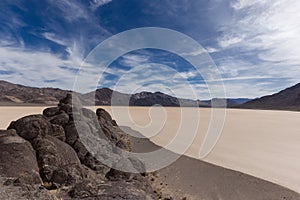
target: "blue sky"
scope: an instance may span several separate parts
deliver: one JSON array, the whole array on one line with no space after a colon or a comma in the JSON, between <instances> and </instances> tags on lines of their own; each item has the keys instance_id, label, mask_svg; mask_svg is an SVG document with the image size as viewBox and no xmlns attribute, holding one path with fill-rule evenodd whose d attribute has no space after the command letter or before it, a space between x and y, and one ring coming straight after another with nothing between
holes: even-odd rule
<instances>
[{"instance_id":1,"label":"blue sky","mask_svg":"<svg viewBox=\"0 0 300 200\"><path fill-rule=\"evenodd\" d=\"M1 0L0 5L0 79L31 86L46 87L57 87L65 89L72 89L80 65L93 48L106 39L118 33L135 28L146 27L157 27L168 28L183 33L197 41L204 47L218 67L223 79L227 97L248 97L252 98L273 93L292 85L300 82L300 1L296 0L148 0L47 0L28 0L24 1L10 0ZM117 88L123 92L156 91L160 91L188 98L195 98L185 87L186 80L196 93L197 98L202 99L210 98L205 82L193 66L179 56L166 51L151 49L143 49L128 53L113 62L99 82L99 87L106 87ZM178 76L182 78L183 82L176 80ZM215 81L221 84L220 79Z\"/></svg>"}]
</instances>

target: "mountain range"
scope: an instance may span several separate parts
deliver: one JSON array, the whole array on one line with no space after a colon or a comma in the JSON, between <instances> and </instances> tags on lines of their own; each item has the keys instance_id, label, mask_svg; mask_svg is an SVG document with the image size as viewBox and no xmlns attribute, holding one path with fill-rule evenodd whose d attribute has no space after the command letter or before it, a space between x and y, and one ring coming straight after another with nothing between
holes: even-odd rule
<instances>
[{"instance_id":1,"label":"mountain range","mask_svg":"<svg viewBox=\"0 0 300 200\"><path fill-rule=\"evenodd\" d=\"M194 107L211 107L212 101L214 106L222 105L225 101L228 107L234 108L253 109L289 110L300 111L300 83L291 87L272 95L270 95L255 99L241 98L231 98L225 99L219 98L215 98L211 100L196 100L177 98L161 92L143 92L132 94L123 93L106 88L101 88L85 94L75 93L82 101L86 105L109 105L150 106L157 105L179 107L177 106ZM53 105L58 103L59 99L63 98L68 93L73 91L68 90L64 90L57 88L42 88L25 86L0 80L0 105L15 105L22 104L35 105Z\"/></svg>"},{"instance_id":2,"label":"mountain range","mask_svg":"<svg viewBox=\"0 0 300 200\"><path fill-rule=\"evenodd\" d=\"M300 83L297 84L291 87L285 89L277 93L252 100L240 105L235 106L238 108L251 109L276 110L283 110L300 111Z\"/></svg>"},{"instance_id":3,"label":"mountain range","mask_svg":"<svg viewBox=\"0 0 300 200\"><path fill-rule=\"evenodd\" d=\"M200 106L204 107L208 107L211 105L207 102L203 102L198 100L194 100L178 98L165 94L161 92L143 92L132 94L127 94L112 90L108 88L101 88L94 91L85 94L75 93L78 98L80 98L83 104L90 105L111 105L117 105L144 106L150 106L155 105L168 106L172 106L176 107L181 106L197 107ZM25 86L4 81L0 81L0 105L14 105L18 104L39 105L54 105L58 103L59 99L63 98L68 93L73 91L68 90L64 90L57 88L42 88Z\"/></svg>"}]
</instances>

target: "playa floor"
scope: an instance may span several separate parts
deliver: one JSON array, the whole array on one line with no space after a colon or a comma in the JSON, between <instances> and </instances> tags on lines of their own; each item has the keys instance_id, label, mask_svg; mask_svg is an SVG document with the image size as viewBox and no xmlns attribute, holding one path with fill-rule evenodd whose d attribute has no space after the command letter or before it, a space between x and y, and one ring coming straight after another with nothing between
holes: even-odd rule
<instances>
[{"instance_id":1,"label":"playa floor","mask_svg":"<svg viewBox=\"0 0 300 200\"><path fill-rule=\"evenodd\" d=\"M300 193L300 151L300 112L251 110L227 109L225 120L220 137L216 145L212 151L204 160L204 161L255 176L281 185ZM189 138L193 138L192 143L184 154L198 159L200 148L211 122L212 112L210 108L173 108L169 107L165 108L157 107L118 107L103 107L109 111L120 126L127 126L149 137L151 141L160 146L165 146L177 135L184 135ZM41 113L44 107L0 107L0 128L5 130L11 121L26 115L31 114ZM200 123L195 127L195 121ZM190 142L183 139L183 143ZM174 147L169 148L175 151Z\"/></svg>"}]
</instances>

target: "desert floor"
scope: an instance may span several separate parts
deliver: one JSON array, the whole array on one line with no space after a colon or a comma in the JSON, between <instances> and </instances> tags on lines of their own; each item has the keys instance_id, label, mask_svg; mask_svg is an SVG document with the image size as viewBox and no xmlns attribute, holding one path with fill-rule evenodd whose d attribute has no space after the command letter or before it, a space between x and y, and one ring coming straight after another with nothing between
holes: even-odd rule
<instances>
[{"instance_id":1,"label":"desert floor","mask_svg":"<svg viewBox=\"0 0 300 200\"><path fill-rule=\"evenodd\" d=\"M204 158L204 161L255 176L278 184L289 188L300 193L300 149L300 112L275 111L227 109L225 115L221 110L214 111L208 108L194 108L130 107L103 107L110 112L119 125L131 127L134 130L138 131L148 137L157 145L166 147L175 137L175 145L170 145L166 148L176 152L181 152L182 146L189 146L185 154L198 159L201 145L207 132L210 127L220 126L222 129L220 137L214 148L207 157ZM0 128L5 130L11 121L26 115L31 114L41 113L44 107L0 107ZM223 125L222 121L223 117L225 120ZM214 120L217 124L212 121L212 115Z\"/></svg>"}]
</instances>

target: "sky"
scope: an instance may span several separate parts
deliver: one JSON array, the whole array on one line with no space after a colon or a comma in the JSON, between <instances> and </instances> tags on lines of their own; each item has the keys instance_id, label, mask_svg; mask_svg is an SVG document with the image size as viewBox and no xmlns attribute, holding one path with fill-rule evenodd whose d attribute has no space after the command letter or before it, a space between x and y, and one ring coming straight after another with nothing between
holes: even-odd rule
<instances>
[{"instance_id":1,"label":"sky","mask_svg":"<svg viewBox=\"0 0 300 200\"><path fill-rule=\"evenodd\" d=\"M254 98L274 93L300 82L300 1L296 0L145 0L26 0L1 0L0 8L0 79L19 84L38 87L56 87L64 89L73 89L78 74L82 68L86 58L99 44L115 35L135 28L152 27L167 28L186 35L199 43L210 57L218 69L221 79L207 81L197 69L181 55L177 55L169 51L148 48L131 51L117 58L108 66L92 66L96 69L105 70L98 83L92 83L100 87L115 88L122 92L129 93L144 91L160 91L180 97L198 99L208 99L212 97L207 87L211 82L225 88L226 97L235 98L241 97L248 98ZM189 53L197 55L204 52L195 52L191 49ZM85 73L96 73L92 70ZM114 45L110 48L119 48ZM134 38L129 42L134 43Z\"/></svg>"}]
</instances>

